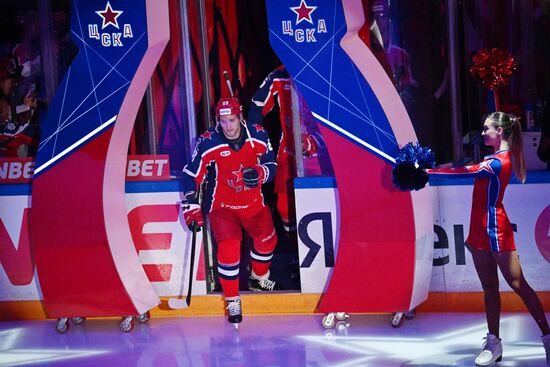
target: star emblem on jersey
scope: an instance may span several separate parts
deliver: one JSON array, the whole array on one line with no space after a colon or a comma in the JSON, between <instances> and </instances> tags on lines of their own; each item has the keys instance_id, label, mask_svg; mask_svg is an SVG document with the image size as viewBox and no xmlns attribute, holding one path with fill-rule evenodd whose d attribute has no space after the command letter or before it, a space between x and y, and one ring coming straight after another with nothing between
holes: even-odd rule
<instances>
[{"instance_id":1,"label":"star emblem on jersey","mask_svg":"<svg viewBox=\"0 0 550 367\"><path fill-rule=\"evenodd\" d=\"M264 131L266 130L260 125L258 124L255 124L255 127L257 132Z\"/></svg>"},{"instance_id":2,"label":"star emblem on jersey","mask_svg":"<svg viewBox=\"0 0 550 367\"><path fill-rule=\"evenodd\" d=\"M495 173L490 164L491 161L485 161L481 163L480 164L480 171L483 170L488 172L492 174L494 174Z\"/></svg>"},{"instance_id":3,"label":"star emblem on jersey","mask_svg":"<svg viewBox=\"0 0 550 367\"><path fill-rule=\"evenodd\" d=\"M96 11L96 15L97 13L103 20L102 25L102 29L106 28L110 24L119 29L119 27L117 19L123 12L124 11L119 11L113 10L109 2L107 2L107 3L104 10Z\"/></svg>"},{"instance_id":4,"label":"star emblem on jersey","mask_svg":"<svg viewBox=\"0 0 550 367\"><path fill-rule=\"evenodd\" d=\"M212 132L210 131L205 131L202 135L203 139L210 139L211 141L212 137Z\"/></svg>"},{"instance_id":5,"label":"star emblem on jersey","mask_svg":"<svg viewBox=\"0 0 550 367\"><path fill-rule=\"evenodd\" d=\"M291 10L295 13L296 13L297 18L296 19L296 24L298 24L304 20L312 24L313 24L312 18L311 17L311 13L317 9L317 7L315 6L308 7L307 2L306 4L305 0L301 0L300 5L296 7L290 7Z\"/></svg>"},{"instance_id":6,"label":"star emblem on jersey","mask_svg":"<svg viewBox=\"0 0 550 367\"><path fill-rule=\"evenodd\" d=\"M244 166L241 164L239 169L235 171L232 171L232 175L233 174L237 177L236 182L242 181L243 179L243 172Z\"/></svg>"}]
</instances>

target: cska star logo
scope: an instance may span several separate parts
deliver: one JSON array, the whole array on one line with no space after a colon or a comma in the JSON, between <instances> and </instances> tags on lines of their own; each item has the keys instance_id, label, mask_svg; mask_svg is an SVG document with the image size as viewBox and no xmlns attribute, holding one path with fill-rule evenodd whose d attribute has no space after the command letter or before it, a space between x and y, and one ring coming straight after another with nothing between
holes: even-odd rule
<instances>
[{"instance_id":1,"label":"cska star logo","mask_svg":"<svg viewBox=\"0 0 550 367\"><path fill-rule=\"evenodd\" d=\"M313 25L313 22L311 18L311 13L317 9L317 7L315 6L308 7L305 1L306 0L301 0L301 2L299 6L295 7L290 7L291 10L296 13L296 26L304 20L308 22Z\"/></svg>"},{"instance_id":2,"label":"cska star logo","mask_svg":"<svg viewBox=\"0 0 550 367\"><path fill-rule=\"evenodd\" d=\"M228 178L227 181L227 185L235 191L235 193L239 193L243 191L247 191L252 189L243 184L243 172L244 168L243 164L240 164L240 166L237 170L231 172L236 177L234 178Z\"/></svg>"},{"instance_id":3,"label":"cska star logo","mask_svg":"<svg viewBox=\"0 0 550 367\"><path fill-rule=\"evenodd\" d=\"M236 182L242 181L243 179L243 173L244 167L242 163L237 171L232 171L232 174L236 176Z\"/></svg>"},{"instance_id":4,"label":"cska star logo","mask_svg":"<svg viewBox=\"0 0 550 367\"><path fill-rule=\"evenodd\" d=\"M202 139L205 140L207 139L212 140L212 134L213 134L212 132L207 130L208 131L205 131L202 135Z\"/></svg>"},{"instance_id":5,"label":"cska star logo","mask_svg":"<svg viewBox=\"0 0 550 367\"><path fill-rule=\"evenodd\" d=\"M122 11L114 11L111 6L109 2L107 2L105 9L101 11L96 11L95 13L99 15L99 16L103 18L102 26L102 30L108 26L108 25L112 25L118 29L119 29L119 24L118 26L117 18L124 12Z\"/></svg>"},{"instance_id":6,"label":"cska star logo","mask_svg":"<svg viewBox=\"0 0 550 367\"><path fill-rule=\"evenodd\" d=\"M95 13L99 16L101 24L101 33L98 24L88 24L88 35L90 39L100 40L103 47L123 47L123 43L122 40L126 38L134 38L131 24L123 24L121 30L118 19L125 11L113 9L109 1L107 1L104 9L95 11ZM108 32L114 28L119 32Z\"/></svg>"},{"instance_id":7,"label":"cska star logo","mask_svg":"<svg viewBox=\"0 0 550 367\"><path fill-rule=\"evenodd\" d=\"M316 23L315 23L312 15L318 7L316 6L309 6L305 0L300 0L299 5L288 8L295 16L294 26L292 20L282 20L282 34L294 37L295 42L299 43L308 42L317 42L316 34L327 33L327 26L324 19L318 19ZM297 28L302 22L308 23L313 27L305 28Z\"/></svg>"}]
</instances>

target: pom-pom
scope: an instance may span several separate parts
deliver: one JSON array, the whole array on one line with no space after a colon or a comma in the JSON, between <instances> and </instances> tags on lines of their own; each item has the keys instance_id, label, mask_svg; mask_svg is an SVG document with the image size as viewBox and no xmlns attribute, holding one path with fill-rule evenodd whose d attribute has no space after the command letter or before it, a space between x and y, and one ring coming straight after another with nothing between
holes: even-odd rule
<instances>
[{"instance_id":1,"label":"pom-pom","mask_svg":"<svg viewBox=\"0 0 550 367\"><path fill-rule=\"evenodd\" d=\"M473 58L473 65L470 69L470 74L480 81L481 85L489 89L494 90L497 88L508 84L511 73L518 67L512 56L508 53L497 48L493 48L491 49L482 49L475 54Z\"/></svg>"},{"instance_id":2,"label":"pom-pom","mask_svg":"<svg viewBox=\"0 0 550 367\"><path fill-rule=\"evenodd\" d=\"M395 187L402 191L418 190L424 187L428 181L428 174L423 170L435 167L435 156L430 148L420 146L417 142L416 146L409 142L401 149L399 151L395 161L395 165L392 171L392 178Z\"/></svg>"}]
</instances>

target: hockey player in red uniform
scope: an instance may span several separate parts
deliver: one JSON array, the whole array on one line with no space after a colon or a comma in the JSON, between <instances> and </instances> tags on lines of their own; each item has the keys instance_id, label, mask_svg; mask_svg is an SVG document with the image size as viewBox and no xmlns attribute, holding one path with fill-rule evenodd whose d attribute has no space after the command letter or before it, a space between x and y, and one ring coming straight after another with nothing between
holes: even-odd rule
<instances>
[{"instance_id":1,"label":"hockey player in red uniform","mask_svg":"<svg viewBox=\"0 0 550 367\"><path fill-rule=\"evenodd\" d=\"M526 176L525 166L523 157L521 128L518 119L501 112L496 112L489 115L484 123L482 135L485 145L493 147L494 153L485 157L481 163L460 168L438 169L426 170L431 175L444 175L450 177L475 177L469 233L467 241L479 277L484 291L486 314L489 332L481 352L474 362L479 366L488 366L502 359L502 344L499 338L500 300L497 267L509 285L521 298L542 332L542 340L546 351L547 363L550 367L550 329L541 303L537 295L524 278L514 242L513 230L502 203L505 190L509 182L513 168L518 179L524 183Z\"/></svg>"},{"instance_id":2,"label":"hockey player in red uniform","mask_svg":"<svg viewBox=\"0 0 550 367\"><path fill-rule=\"evenodd\" d=\"M294 197L292 180L296 177L296 170L294 158L295 153L292 126L292 109L290 76L283 65L274 70L267 76L253 96L248 115L248 121L252 123L262 123L265 116L278 106L281 132L276 159L277 163L277 172L274 180L274 191L277 195L277 208L286 231L295 229L295 220L293 212ZM317 143L313 137L306 133L302 133L301 139L303 152L306 157L314 157L317 153Z\"/></svg>"},{"instance_id":3,"label":"hockey player in red uniform","mask_svg":"<svg viewBox=\"0 0 550 367\"><path fill-rule=\"evenodd\" d=\"M259 125L246 123L242 116L242 106L236 97L220 98L215 110L217 121L216 127L209 129L199 137L191 160L183 170L184 199L182 206L185 222L190 228L194 224L201 226L203 222L201 207L198 202L197 192L200 185L206 181L205 191L202 197L202 208L208 215L213 235L217 243L218 274L228 308L228 321L237 328L242 319L241 304L239 293L239 275L240 251L242 236L241 225L253 239L253 245L250 253L251 273L249 277L249 289L259 291L278 289L278 285L269 278L271 261L277 243L277 239L270 211L264 202L261 190L261 185L274 179L276 168L273 150L265 130Z\"/></svg>"}]
</instances>

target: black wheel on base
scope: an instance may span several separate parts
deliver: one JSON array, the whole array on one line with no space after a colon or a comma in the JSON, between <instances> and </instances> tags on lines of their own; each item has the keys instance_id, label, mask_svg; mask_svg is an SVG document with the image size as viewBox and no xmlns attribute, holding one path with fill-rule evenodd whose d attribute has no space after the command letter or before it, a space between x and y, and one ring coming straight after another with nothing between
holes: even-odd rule
<instances>
[{"instance_id":1,"label":"black wheel on base","mask_svg":"<svg viewBox=\"0 0 550 367\"><path fill-rule=\"evenodd\" d=\"M83 324L86 320L86 319L87 318L83 317L78 316L80 317L75 317L71 318L71 320L74 325L79 325Z\"/></svg>"},{"instance_id":2,"label":"black wheel on base","mask_svg":"<svg viewBox=\"0 0 550 367\"><path fill-rule=\"evenodd\" d=\"M132 316L125 316L127 317L123 317L123 318L119 325L121 331L125 332L129 332L134 328L135 324L135 318Z\"/></svg>"},{"instance_id":3,"label":"black wheel on base","mask_svg":"<svg viewBox=\"0 0 550 367\"><path fill-rule=\"evenodd\" d=\"M403 318L404 314L403 312L397 312L396 314L395 312L391 319L391 326L394 328L400 328L403 324L405 319L404 316Z\"/></svg>"},{"instance_id":4,"label":"black wheel on base","mask_svg":"<svg viewBox=\"0 0 550 367\"><path fill-rule=\"evenodd\" d=\"M57 332L61 333L65 333L68 331L69 327L69 319L67 318L58 318L55 327Z\"/></svg>"},{"instance_id":5,"label":"black wheel on base","mask_svg":"<svg viewBox=\"0 0 550 367\"><path fill-rule=\"evenodd\" d=\"M409 320L413 319L416 315L416 313L415 309L411 309L413 310L410 310L404 313L404 317Z\"/></svg>"},{"instance_id":6,"label":"black wheel on base","mask_svg":"<svg viewBox=\"0 0 550 367\"><path fill-rule=\"evenodd\" d=\"M137 321L140 323L147 323L150 319L150 311L148 311L146 312L141 314L136 317Z\"/></svg>"},{"instance_id":7,"label":"black wheel on base","mask_svg":"<svg viewBox=\"0 0 550 367\"><path fill-rule=\"evenodd\" d=\"M322 322L322 326L326 329L331 329L335 324L335 317L334 313L329 313L323 317Z\"/></svg>"}]
</instances>

